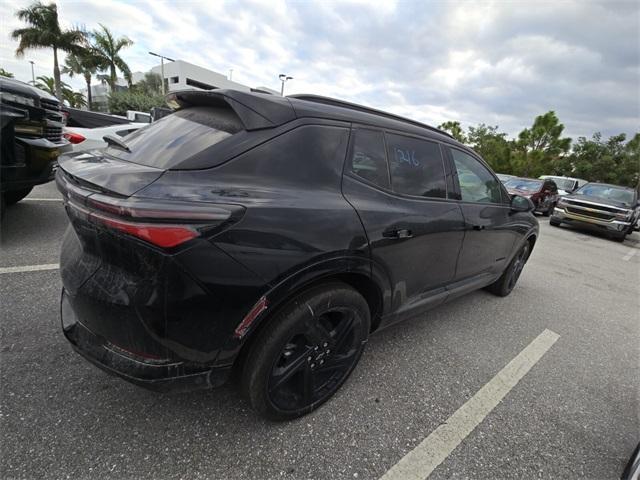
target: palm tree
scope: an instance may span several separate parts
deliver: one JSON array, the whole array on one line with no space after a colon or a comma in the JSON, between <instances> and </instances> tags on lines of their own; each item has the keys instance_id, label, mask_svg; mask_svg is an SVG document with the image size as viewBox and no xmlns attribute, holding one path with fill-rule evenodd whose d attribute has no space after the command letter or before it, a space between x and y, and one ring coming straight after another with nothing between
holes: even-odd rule
<instances>
[{"instance_id":1,"label":"palm tree","mask_svg":"<svg viewBox=\"0 0 640 480\"><path fill-rule=\"evenodd\" d=\"M23 57L26 49L53 48L55 96L62 100L62 91L58 58L58 50L71 53L77 52L86 41L86 33L78 29L65 30L61 29L58 18L57 5L53 3L46 5L38 1L23 9L17 11L16 16L30 26L14 30L11 35L13 39L20 40L16 53L16 57Z\"/></svg>"},{"instance_id":2,"label":"palm tree","mask_svg":"<svg viewBox=\"0 0 640 480\"><path fill-rule=\"evenodd\" d=\"M52 95L55 95L56 87L54 78L46 76L37 76L36 79L35 87L45 91ZM66 89L70 88L69 85L64 82L60 82L60 87L63 92Z\"/></svg>"},{"instance_id":3,"label":"palm tree","mask_svg":"<svg viewBox=\"0 0 640 480\"><path fill-rule=\"evenodd\" d=\"M117 77L116 70L120 70L131 87L131 72L128 66L120 55L120 50L134 44L128 37L115 38L108 28L100 23L101 30L97 30L93 32L94 42L94 47L96 54L100 60L100 70L109 70L109 74L108 81L111 91L115 91L115 86Z\"/></svg>"},{"instance_id":4,"label":"palm tree","mask_svg":"<svg viewBox=\"0 0 640 480\"><path fill-rule=\"evenodd\" d=\"M78 108L88 105L83 95L79 92L75 92L71 89L65 88L63 91L63 96L64 100L68 103L70 107L74 108Z\"/></svg>"},{"instance_id":5,"label":"palm tree","mask_svg":"<svg viewBox=\"0 0 640 480\"><path fill-rule=\"evenodd\" d=\"M13 73L9 72L4 69L0 67L0 76L3 76L8 78L12 78L14 77Z\"/></svg>"},{"instance_id":6,"label":"palm tree","mask_svg":"<svg viewBox=\"0 0 640 480\"><path fill-rule=\"evenodd\" d=\"M87 88L87 99L89 111L92 109L92 96L91 85L92 77L96 72L100 66L100 60L92 49L84 49L83 51L77 54L71 54L67 56L62 72L70 77L77 75L82 75L85 80Z\"/></svg>"}]
</instances>

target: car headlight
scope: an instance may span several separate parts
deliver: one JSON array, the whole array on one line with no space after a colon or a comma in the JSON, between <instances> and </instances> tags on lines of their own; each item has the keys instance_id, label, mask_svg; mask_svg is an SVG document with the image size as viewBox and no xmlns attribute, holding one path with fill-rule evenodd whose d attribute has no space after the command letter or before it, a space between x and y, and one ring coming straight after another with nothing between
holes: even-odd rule
<instances>
[{"instance_id":1,"label":"car headlight","mask_svg":"<svg viewBox=\"0 0 640 480\"><path fill-rule=\"evenodd\" d=\"M17 103L23 105L31 106L35 106L35 99L31 98L6 92L0 92L0 98L5 102L13 103Z\"/></svg>"},{"instance_id":2,"label":"car headlight","mask_svg":"<svg viewBox=\"0 0 640 480\"><path fill-rule=\"evenodd\" d=\"M626 221L630 220L633 215L633 211L629 211L625 212L617 213L615 215L616 219L620 220L624 220Z\"/></svg>"},{"instance_id":3,"label":"car headlight","mask_svg":"<svg viewBox=\"0 0 640 480\"><path fill-rule=\"evenodd\" d=\"M564 198L560 198L557 203L557 206L560 207L564 207L568 204L567 203Z\"/></svg>"}]
</instances>

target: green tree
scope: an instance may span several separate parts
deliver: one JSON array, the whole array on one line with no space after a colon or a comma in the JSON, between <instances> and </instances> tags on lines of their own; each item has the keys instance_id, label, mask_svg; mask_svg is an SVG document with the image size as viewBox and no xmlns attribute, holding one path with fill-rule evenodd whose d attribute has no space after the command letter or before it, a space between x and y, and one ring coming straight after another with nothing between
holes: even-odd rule
<instances>
[{"instance_id":1,"label":"green tree","mask_svg":"<svg viewBox=\"0 0 640 480\"><path fill-rule=\"evenodd\" d=\"M134 86L134 90L149 95L156 95L161 94L162 88L162 79L161 75L151 72L147 72L142 80L141 80Z\"/></svg>"},{"instance_id":2,"label":"green tree","mask_svg":"<svg viewBox=\"0 0 640 480\"><path fill-rule=\"evenodd\" d=\"M464 134L464 132L459 122L457 121L447 121L438 126L439 129L449 132L456 140L462 143L467 143L467 140Z\"/></svg>"},{"instance_id":3,"label":"green tree","mask_svg":"<svg viewBox=\"0 0 640 480\"><path fill-rule=\"evenodd\" d=\"M87 99L89 111L92 109L92 96L91 85L92 77L100 66L100 59L91 48L87 48L77 53L68 55L65 60L65 64L61 72L72 78L76 75L83 75L87 89Z\"/></svg>"},{"instance_id":4,"label":"green tree","mask_svg":"<svg viewBox=\"0 0 640 480\"><path fill-rule=\"evenodd\" d=\"M563 137L564 125L560 123L554 111L550 111L545 114L536 117L531 129L525 129L519 134L514 146L513 156L515 173L524 176L536 177L542 174L555 174L559 165L570 150L571 144L571 138Z\"/></svg>"},{"instance_id":5,"label":"green tree","mask_svg":"<svg viewBox=\"0 0 640 480\"><path fill-rule=\"evenodd\" d=\"M14 77L13 73L7 71L3 68L0 67L0 76L3 76L8 78L12 78Z\"/></svg>"},{"instance_id":6,"label":"green tree","mask_svg":"<svg viewBox=\"0 0 640 480\"><path fill-rule=\"evenodd\" d=\"M66 88L63 91L63 96L64 100L68 103L70 107L75 108L80 108L87 105L87 102L84 97L80 92L76 92L70 89Z\"/></svg>"},{"instance_id":7,"label":"green tree","mask_svg":"<svg viewBox=\"0 0 640 480\"><path fill-rule=\"evenodd\" d=\"M120 52L123 48L133 45L133 41L126 37L115 38L105 25L100 24L101 30L97 30L93 32L94 48L95 53L99 59L100 66L99 70L109 70L108 82L112 93L116 91L115 87L117 78L117 70L120 70L131 87L131 72L127 64L121 57Z\"/></svg>"},{"instance_id":8,"label":"green tree","mask_svg":"<svg viewBox=\"0 0 640 480\"><path fill-rule=\"evenodd\" d=\"M37 76L36 79L35 87L45 91L50 94L55 96L56 89L56 85L54 77L42 76ZM60 82L60 86L63 91L70 88L70 86L64 82Z\"/></svg>"},{"instance_id":9,"label":"green tree","mask_svg":"<svg viewBox=\"0 0 640 480\"><path fill-rule=\"evenodd\" d=\"M640 134L636 134L630 141L625 143L626 135L622 134L612 136L604 142L600 133L595 133L590 140L581 136L574 146L573 151L569 159L570 170L563 173L590 180L634 187L638 186L640 171L639 159L640 155Z\"/></svg>"},{"instance_id":10,"label":"green tree","mask_svg":"<svg viewBox=\"0 0 640 480\"><path fill-rule=\"evenodd\" d=\"M164 97L161 95L149 95L131 90L127 91L118 91L110 93L108 102L109 110L112 114L125 115L128 110L133 110L145 112L149 112L154 107L166 107L166 103Z\"/></svg>"},{"instance_id":11,"label":"green tree","mask_svg":"<svg viewBox=\"0 0 640 480\"><path fill-rule=\"evenodd\" d=\"M467 137L467 144L483 158L496 172L509 174L512 173L511 156L511 145L507 138L507 134L498 132L498 126L488 126L482 123L474 127L469 127Z\"/></svg>"},{"instance_id":12,"label":"green tree","mask_svg":"<svg viewBox=\"0 0 640 480\"><path fill-rule=\"evenodd\" d=\"M55 3L46 5L38 1L23 9L17 11L16 16L21 20L27 23L27 27L14 30L11 35L13 39L19 40L16 56L23 57L25 50L32 49L49 48L53 49L53 60L54 64L53 75L55 86L55 96L62 101L62 90L58 57L58 51L73 53L79 51L86 41L86 33L78 29L63 30L59 23L57 7Z\"/></svg>"}]
</instances>

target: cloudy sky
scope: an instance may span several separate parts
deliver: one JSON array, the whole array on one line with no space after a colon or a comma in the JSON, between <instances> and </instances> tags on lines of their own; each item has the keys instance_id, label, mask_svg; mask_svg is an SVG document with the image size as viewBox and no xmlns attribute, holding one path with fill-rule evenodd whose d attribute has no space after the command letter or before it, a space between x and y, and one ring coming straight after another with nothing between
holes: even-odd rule
<instances>
[{"instance_id":1,"label":"cloudy sky","mask_svg":"<svg viewBox=\"0 0 640 480\"><path fill-rule=\"evenodd\" d=\"M640 131L640 3L636 1L461 1L457 2L399 1L184 1L164 2L157 0L58 0L60 17L65 26L80 25L93 30L100 21L119 35L128 35L136 44L122 54L133 71L145 71L158 63L147 52L151 50L226 74L233 68L233 80L252 86L279 88L278 74L284 72L295 78L286 85L286 93L315 93L366 104L437 125L446 120L459 120L465 127L482 122L497 126L512 135L531 124L535 116L554 109L573 138L601 131L605 135ZM10 39L10 31L21 26L12 13L31 2L19 0L3 0L0 30L0 65L26 82L31 76L29 60L36 61L36 75L52 75L52 56L49 50L28 52L23 60L14 58L16 42ZM65 80L79 88L82 80Z\"/></svg>"}]
</instances>

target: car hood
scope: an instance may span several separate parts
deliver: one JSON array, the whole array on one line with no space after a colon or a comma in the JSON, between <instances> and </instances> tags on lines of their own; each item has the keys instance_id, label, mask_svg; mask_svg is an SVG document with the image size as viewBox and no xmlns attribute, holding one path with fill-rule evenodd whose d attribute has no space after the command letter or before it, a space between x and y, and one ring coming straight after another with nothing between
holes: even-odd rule
<instances>
[{"instance_id":1,"label":"car hood","mask_svg":"<svg viewBox=\"0 0 640 480\"><path fill-rule=\"evenodd\" d=\"M539 192L534 192L509 188L507 188L507 192L511 195L526 196L531 196Z\"/></svg>"},{"instance_id":2,"label":"car hood","mask_svg":"<svg viewBox=\"0 0 640 480\"><path fill-rule=\"evenodd\" d=\"M581 201L599 204L606 206L608 206L620 208L631 209L632 207L626 203L610 199L595 196L587 195L581 195L571 194L563 197L563 199Z\"/></svg>"},{"instance_id":3,"label":"car hood","mask_svg":"<svg viewBox=\"0 0 640 480\"><path fill-rule=\"evenodd\" d=\"M36 99L45 99L58 102L57 98L42 90L22 82L4 77L0 77L0 91L14 93Z\"/></svg>"}]
</instances>

